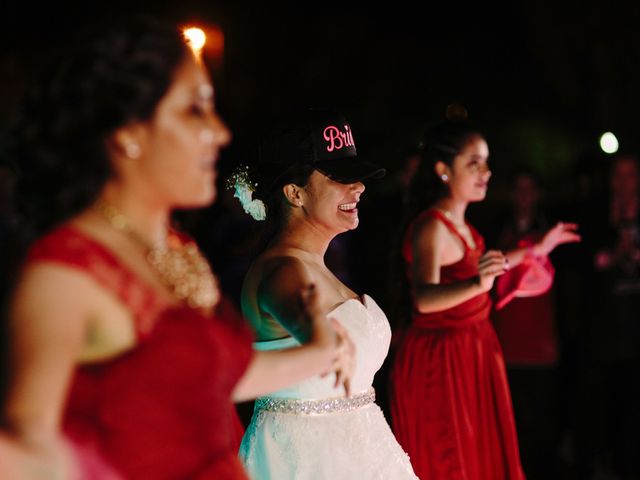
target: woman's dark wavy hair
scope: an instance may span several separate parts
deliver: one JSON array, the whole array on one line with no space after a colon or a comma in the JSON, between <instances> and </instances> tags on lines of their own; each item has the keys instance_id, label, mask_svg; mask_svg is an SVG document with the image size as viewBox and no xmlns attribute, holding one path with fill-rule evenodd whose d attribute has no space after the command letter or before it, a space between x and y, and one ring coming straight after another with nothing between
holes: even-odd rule
<instances>
[{"instance_id":1,"label":"woman's dark wavy hair","mask_svg":"<svg viewBox=\"0 0 640 480\"><path fill-rule=\"evenodd\" d=\"M412 308L409 282L406 273L405 261L402 255L402 247L407 230L412 221L423 211L429 208L437 200L447 194L447 186L436 173L435 166L437 162L442 162L451 167L455 158L472 138L477 136L484 137L477 127L465 120L448 120L432 126L425 131L419 145L421 161L409 188L409 194L407 203L404 208L403 221L396 237L391 267L389 292L397 292L392 298L392 317L394 328L403 329L410 321Z\"/></svg>"},{"instance_id":2,"label":"woman's dark wavy hair","mask_svg":"<svg viewBox=\"0 0 640 480\"><path fill-rule=\"evenodd\" d=\"M16 168L15 199L22 233L31 239L82 210L94 201L112 173L106 142L115 130L132 122L149 120L153 115L157 105L170 86L177 68L186 57L188 50L177 28L154 19L139 16L110 29L101 28L85 34L76 42L70 55L55 63L26 97L19 119L13 127L14 141L9 149L9 156Z\"/></svg>"}]
</instances>

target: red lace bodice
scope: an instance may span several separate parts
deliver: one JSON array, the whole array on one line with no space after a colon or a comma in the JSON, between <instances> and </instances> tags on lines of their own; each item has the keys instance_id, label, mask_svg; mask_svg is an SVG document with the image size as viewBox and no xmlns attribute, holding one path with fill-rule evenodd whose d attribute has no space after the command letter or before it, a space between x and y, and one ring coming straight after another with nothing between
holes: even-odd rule
<instances>
[{"instance_id":1,"label":"red lace bodice","mask_svg":"<svg viewBox=\"0 0 640 480\"><path fill-rule=\"evenodd\" d=\"M230 398L232 389L246 368L251 358L251 334L240 316L230 302L223 299L213 316L187 307L167 305L150 285L146 284L101 243L75 228L64 225L33 244L26 262L56 262L83 271L112 294L133 313L137 335L137 344L133 349L110 360L77 366L70 385L63 425L66 434L78 448L80 461L88 478L113 478L107 475L96 476L99 469L91 458L101 458L124 478L141 479L181 478L198 479L246 479L237 457L239 419Z\"/></svg>"}]
</instances>

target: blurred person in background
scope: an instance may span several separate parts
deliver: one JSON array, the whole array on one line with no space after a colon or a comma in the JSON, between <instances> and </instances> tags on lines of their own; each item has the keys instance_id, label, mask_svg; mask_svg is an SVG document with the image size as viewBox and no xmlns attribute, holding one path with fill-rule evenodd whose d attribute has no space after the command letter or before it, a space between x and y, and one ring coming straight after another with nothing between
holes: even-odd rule
<instances>
[{"instance_id":1,"label":"blurred person in background","mask_svg":"<svg viewBox=\"0 0 640 480\"><path fill-rule=\"evenodd\" d=\"M523 468L529 480L556 478L558 435L558 400L556 396L558 381L556 368L559 360L559 343L556 330L556 300L553 285L555 269L548 258L540 259L531 256L522 266L512 269L497 280L491 317L503 351L513 403ZM540 241L550 225L547 216L541 207L542 195L539 176L531 169L523 167L513 171L510 180L510 198L509 211L498 228L496 247L503 251L533 246ZM525 281L526 269L532 270L527 262L538 262L538 268L534 270L536 277L528 280L535 288L520 286L514 288L511 284Z\"/></svg>"},{"instance_id":2,"label":"blurred person in background","mask_svg":"<svg viewBox=\"0 0 640 480\"><path fill-rule=\"evenodd\" d=\"M578 478L595 479L605 475L626 480L640 478L640 472L638 432L640 428L640 172L637 155L621 152L610 160L608 175L608 188L605 194L593 198L584 210L585 242L580 263L582 270L582 308L580 331L579 393L576 400L577 414L576 437Z\"/></svg>"}]
</instances>

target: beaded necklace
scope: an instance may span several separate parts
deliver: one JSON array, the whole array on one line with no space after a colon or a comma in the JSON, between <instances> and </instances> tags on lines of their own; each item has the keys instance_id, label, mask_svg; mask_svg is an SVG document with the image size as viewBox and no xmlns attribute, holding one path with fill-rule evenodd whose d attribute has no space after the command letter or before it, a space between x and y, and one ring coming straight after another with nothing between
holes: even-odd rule
<instances>
[{"instance_id":1,"label":"beaded necklace","mask_svg":"<svg viewBox=\"0 0 640 480\"><path fill-rule=\"evenodd\" d=\"M175 297L184 302L191 308L210 309L218 303L220 295L216 278L213 274L207 261L200 252L196 244L191 241L185 242L174 232L168 229L166 246L152 246L131 227L128 219L113 206L99 199L94 205L94 209L115 229L123 233L143 247L146 253L146 259L165 285L169 288Z\"/></svg>"}]
</instances>

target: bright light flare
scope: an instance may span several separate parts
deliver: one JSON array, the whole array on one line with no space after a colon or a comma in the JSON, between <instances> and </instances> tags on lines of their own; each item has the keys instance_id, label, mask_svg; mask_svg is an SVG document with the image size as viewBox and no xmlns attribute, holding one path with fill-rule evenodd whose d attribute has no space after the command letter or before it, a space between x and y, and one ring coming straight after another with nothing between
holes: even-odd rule
<instances>
[{"instance_id":1,"label":"bright light flare","mask_svg":"<svg viewBox=\"0 0 640 480\"><path fill-rule=\"evenodd\" d=\"M205 44L207 38L203 30L197 27L185 27L183 30L183 35L187 43L198 58Z\"/></svg>"},{"instance_id":2,"label":"bright light flare","mask_svg":"<svg viewBox=\"0 0 640 480\"><path fill-rule=\"evenodd\" d=\"M600 138L600 147L602 151L608 154L612 154L617 152L619 147L619 143L616 137L613 133L609 132L605 132Z\"/></svg>"}]
</instances>

